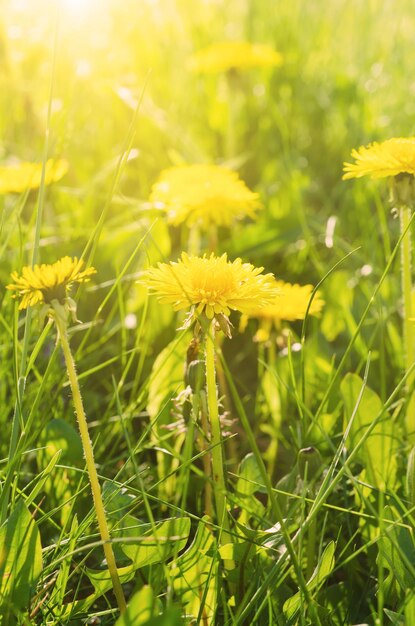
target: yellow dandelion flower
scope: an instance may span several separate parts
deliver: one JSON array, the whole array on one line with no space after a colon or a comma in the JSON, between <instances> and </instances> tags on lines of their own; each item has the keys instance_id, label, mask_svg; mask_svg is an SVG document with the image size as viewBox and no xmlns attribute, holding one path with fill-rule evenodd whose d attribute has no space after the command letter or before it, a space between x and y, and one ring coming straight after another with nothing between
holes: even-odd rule
<instances>
[{"instance_id":1,"label":"yellow dandelion flower","mask_svg":"<svg viewBox=\"0 0 415 626\"><path fill-rule=\"evenodd\" d=\"M240 219L246 216L255 217L255 212L260 206L259 195L251 191L239 177L237 173L221 166L200 164L174 167L162 171L157 182L153 185L150 200L157 208L165 209L169 222L175 225L185 223L189 226L196 225L206 227L211 224L222 226L230 226L235 219Z\"/></svg>"},{"instance_id":2,"label":"yellow dandelion flower","mask_svg":"<svg viewBox=\"0 0 415 626\"><path fill-rule=\"evenodd\" d=\"M190 256L183 252L180 259L176 262L166 263L159 263L157 268L151 268L148 272L145 282L155 294L161 303L171 304L175 310L187 309L191 308L195 314L205 314L208 319L218 316L228 316L231 310L237 310L241 312L248 312L254 307L260 307L272 302L276 292L273 274L263 274L263 267L257 268L248 263L243 263L239 257L234 261L228 261L226 253L217 258L213 253L207 258L206 254L202 257Z\"/></svg>"},{"instance_id":3,"label":"yellow dandelion flower","mask_svg":"<svg viewBox=\"0 0 415 626\"><path fill-rule=\"evenodd\" d=\"M80 283L89 281L91 276L97 271L92 267L82 271L83 260L66 256L52 264L35 265L33 268L29 266L23 267L21 277L17 272L13 272L11 276L14 282L5 287L14 292L13 297L18 298L22 298L18 309L23 309L41 303L46 304L50 304L55 300L61 304L65 304L68 298L69 290L72 284L76 282Z\"/></svg>"},{"instance_id":4,"label":"yellow dandelion flower","mask_svg":"<svg viewBox=\"0 0 415 626\"><path fill-rule=\"evenodd\" d=\"M196 73L202 74L209 73L218 73L233 70L244 70L257 67L274 67L282 64L282 55L269 46L260 44L256 44L246 41L222 41L214 44L198 52L192 56L189 62L190 69Z\"/></svg>"},{"instance_id":5,"label":"yellow dandelion flower","mask_svg":"<svg viewBox=\"0 0 415 626\"><path fill-rule=\"evenodd\" d=\"M375 142L367 146L362 146L352 151L351 156L355 159L355 163L344 163L344 172L343 179L359 178L365 176L369 176L374 179L388 177L394 177L400 174L406 174L415 175L415 137L408 138L393 138L380 143Z\"/></svg>"},{"instance_id":6,"label":"yellow dandelion flower","mask_svg":"<svg viewBox=\"0 0 415 626\"><path fill-rule=\"evenodd\" d=\"M277 293L272 302L263 307L254 309L244 316L241 322L242 330L246 325L248 318L257 318L260 323L260 327L255 337L255 341L264 341L268 340L273 327L280 331L281 322L286 321L291 322L304 319L306 314L312 292L314 288L311 284L305 285L293 284L278 280L274 282ZM324 305L324 301L321 297L321 293L317 292L313 299L308 312L309 315L319 316Z\"/></svg>"},{"instance_id":7,"label":"yellow dandelion flower","mask_svg":"<svg viewBox=\"0 0 415 626\"><path fill-rule=\"evenodd\" d=\"M15 193L20 193L30 189L34 189L39 187L41 182L42 163L21 162L21 163L5 166L0 166L0 194ZM45 175L45 184L48 185L59 180L66 174L69 166L67 160L53 160L51 159L46 162Z\"/></svg>"}]
</instances>

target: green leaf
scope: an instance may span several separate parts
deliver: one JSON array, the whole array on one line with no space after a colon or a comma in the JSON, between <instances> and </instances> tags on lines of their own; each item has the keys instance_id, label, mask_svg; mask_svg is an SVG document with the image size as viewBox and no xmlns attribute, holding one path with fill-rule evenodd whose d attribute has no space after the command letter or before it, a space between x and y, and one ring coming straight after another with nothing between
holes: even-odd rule
<instances>
[{"instance_id":1,"label":"green leaf","mask_svg":"<svg viewBox=\"0 0 415 626\"><path fill-rule=\"evenodd\" d=\"M175 562L171 572L175 592L181 595L187 614L192 616L200 622L207 625L213 623L216 605L216 581L219 559L213 555L215 543L213 536L207 524L209 518L205 517L199 524L193 543Z\"/></svg>"},{"instance_id":2,"label":"green leaf","mask_svg":"<svg viewBox=\"0 0 415 626\"><path fill-rule=\"evenodd\" d=\"M148 623L157 611L156 606L156 601L153 590L150 586L146 585L129 600L127 610L116 622L115 626L141 626Z\"/></svg>"},{"instance_id":3,"label":"green leaf","mask_svg":"<svg viewBox=\"0 0 415 626\"><path fill-rule=\"evenodd\" d=\"M179 626L184 623L181 618L181 614L180 610L174 607L169 607L164 613L160 614L160 608L161 604L154 594L153 589L149 586L144 586L141 590L134 594L132 598L129 600L127 610L117 621L115 626Z\"/></svg>"},{"instance_id":4,"label":"green leaf","mask_svg":"<svg viewBox=\"0 0 415 626\"><path fill-rule=\"evenodd\" d=\"M171 607L164 612L160 615L151 618L142 626L181 626L189 624L188 620L183 620L181 616L181 612L178 608ZM126 622L125 626L131 626L131 622ZM134 626L135 626L135 622L133 622Z\"/></svg>"},{"instance_id":5,"label":"green leaf","mask_svg":"<svg viewBox=\"0 0 415 626\"><path fill-rule=\"evenodd\" d=\"M48 490L47 483L54 471L56 465L60 459L61 455L61 450L58 450L52 457L48 463L46 467L39 475L33 488L28 495L25 501L26 502L26 506L30 506L42 490Z\"/></svg>"},{"instance_id":6,"label":"green leaf","mask_svg":"<svg viewBox=\"0 0 415 626\"><path fill-rule=\"evenodd\" d=\"M52 589L50 602L51 606L57 606L57 616L61 616L61 614L65 612L63 605L69 579L70 579L70 573L72 562L72 554L76 547L76 543L78 538L78 534L79 524L76 516L73 516L69 534L69 540L66 548L67 558L61 563L56 581Z\"/></svg>"},{"instance_id":7,"label":"green leaf","mask_svg":"<svg viewBox=\"0 0 415 626\"><path fill-rule=\"evenodd\" d=\"M406 622L404 617L401 615L395 612L385 608L384 611L387 616L392 624L394 625L392 626L405 626L406 623L409 624L412 622Z\"/></svg>"},{"instance_id":8,"label":"green leaf","mask_svg":"<svg viewBox=\"0 0 415 626\"><path fill-rule=\"evenodd\" d=\"M60 509L61 524L65 527L72 510L71 500L78 489L79 473L74 468L80 468L84 466L83 451L81 440L78 431L64 420L60 419L52 419L42 431L39 438L38 444L40 448L37 458L39 472L45 469L49 474L49 480L43 481L43 486L48 498L49 505ZM61 467L51 467L51 462L59 454Z\"/></svg>"},{"instance_id":9,"label":"green leaf","mask_svg":"<svg viewBox=\"0 0 415 626\"><path fill-rule=\"evenodd\" d=\"M240 524L247 525L251 517L260 518L264 513L264 505L253 495L258 492L265 493L265 488L261 486L263 481L258 464L253 453L248 453L242 461L239 467L239 475L236 487L235 501L240 507L241 511L238 520Z\"/></svg>"},{"instance_id":10,"label":"green leaf","mask_svg":"<svg viewBox=\"0 0 415 626\"><path fill-rule=\"evenodd\" d=\"M280 389L280 384L275 373L266 368L262 377L261 383L261 387L267 407L268 412L272 415L272 422L274 427L279 429L282 419L282 411Z\"/></svg>"},{"instance_id":11,"label":"green leaf","mask_svg":"<svg viewBox=\"0 0 415 626\"><path fill-rule=\"evenodd\" d=\"M164 427L172 422L173 399L184 389L184 367L186 360L186 354L189 344L189 337L187 333L182 336L177 337L159 354L154 363L149 381L147 410L154 423L151 433L151 439L157 450L157 470L159 481L159 493L161 498L169 500L175 494L177 477L175 472L180 464L179 457L180 450L176 448L177 454L176 459L160 448L160 441L164 440L168 432ZM180 445L184 439L183 435L181 441L176 437L176 445ZM175 436L173 432L171 437Z\"/></svg>"},{"instance_id":12,"label":"green leaf","mask_svg":"<svg viewBox=\"0 0 415 626\"><path fill-rule=\"evenodd\" d=\"M0 614L6 619L5 624L12 624L12 607L16 609L25 609L29 604L30 599L35 589L37 581L42 571L42 551L39 532L35 522L23 500L19 500L7 523L0 530Z\"/></svg>"},{"instance_id":13,"label":"green leaf","mask_svg":"<svg viewBox=\"0 0 415 626\"><path fill-rule=\"evenodd\" d=\"M393 581L398 583L402 591L413 588L415 584L415 548L411 533L409 529L405 527L397 525L401 518L398 513L391 507L385 507L383 514L385 527L384 531L380 536L378 540L379 558L384 562L384 567L390 571L393 577Z\"/></svg>"},{"instance_id":14,"label":"green leaf","mask_svg":"<svg viewBox=\"0 0 415 626\"><path fill-rule=\"evenodd\" d=\"M412 595L408 594L408 598L405 605L405 616L406 624L415 624L415 597Z\"/></svg>"},{"instance_id":15,"label":"green leaf","mask_svg":"<svg viewBox=\"0 0 415 626\"><path fill-rule=\"evenodd\" d=\"M133 579L138 568L157 563L164 562L179 552L186 544L190 530L190 518L172 518L157 524L154 532L149 524L144 524L132 516L128 516L128 526L121 529L119 535L136 539L138 545L127 545L119 544L121 549L132 561L130 565L123 567L117 567L121 583L127 582ZM96 570L89 568L85 568L85 572L94 588L94 593L83 599L72 603L68 605L64 614L66 618L87 611L92 604L100 597L112 589L112 581L108 570ZM138 534L138 529L145 532Z\"/></svg>"},{"instance_id":16,"label":"green leaf","mask_svg":"<svg viewBox=\"0 0 415 626\"><path fill-rule=\"evenodd\" d=\"M246 559L247 555L250 551L253 556L256 553L257 547L254 542L241 542L239 543L231 543L225 544L219 547L219 553L223 561L224 560L234 560L237 567L242 559Z\"/></svg>"},{"instance_id":17,"label":"green leaf","mask_svg":"<svg viewBox=\"0 0 415 626\"><path fill-rule=\"evenodd\" d=\"M321 331L329 342L334 341L338 335L346 329L345 311L351 311L353 300L353 290L348 287L348 283L350 279L350 275L344 271L336 271L326 278L325 283L325 295L326 305L324 309L321 325Z\"/></svg>"},{"instance_id":18,"label":"green leaf","mask_svg":"<svg viewBox=\"0 0 415 626\"><path fill-rule=\"evenodd\" d=\"M382 489L386 487L391 488L395 482L397 464L396 459L396 441L394 424L389 415L384 415L375 426L360 448L357 456L365 467L367 480L377 487ZM347 424L355 411L355 414L346 444L349 449L353 449L362 438L373 421L382 413L383 403L377 394L366 386L359 401L364 383L360 377L354 374L347 374L341 384L341 392L343 397L345 409L345 422Z\"/></svg>"},{"instance_id":19,"label":"green leaf","mask_svg":"<svg viewBox=\"0 0 415 626\"><path fill-rule=\"evenodd\" d=\"M188 623L188 620L184 621L181 616L181 611L173 607L168 609L161 615L154 617L147 622L145 626L181 626Z\"/></svg>"},{"instance_id":20,"label":"green leaf","mask_svg":"<svg viewBox=\"0 0 415 626\"><path fill-rule=\"evenodd\" d=\"M60 450L62 454L61 461L64 464L79 467L83 467L83 449L79 433L73 426L63 419L56 418L49 422L41 433L39 440L39 445L44 447L39 456L39 458L47 462Z\"/></svg>"},{"instance_id":21,"label":"green leaf","mask_svg":"<svg viewBox=\"0 0 415 626\"><path fill-rule=\"evenodd\" d=\"M61 618L64 623L75 616L86 612L95 601L113 588L112 580L108 570L94 570L86 567L85 572L93 585L95 592L84 598L67 604L61 614ZM134 578L135 574L135 569L133 565L123 567L117 567L119 577L122 584L128 582Z\"/></svg>"},{"instance_id":22,"label":"green leaf","mask_svg":"<svg viewBox=\"0 0 415 626\"><path fill-rule=\"evenodd\" d=\"M191 523L190 518L184 517L182 518L172 518L157 524L155 529L150 528L146 533L136 538L138 545L127 544L122 546L122 550L132 561L135 569L148 565L156 563L163 563L183 549L187 542L190 531ZM123 530L122 536L129 537L133 537L137 536L137 530L133 528ZM137 520L139 526L142 524Z\"/></svg>"},{"instance_id":23,"label":"green leaf","mask_svg":"<svg viewBox=\"0 0 415 626\"><path fill-rule=\"evenodd\" d=\"M121 525L127 525L125 518L128 516L128 512L131 508L133 506L134 498L125 488L120 488L120 486L109 480L106 480L103 485L102 490L103 499L105 504L105 509L109 519L114 523L117 522L117 528Z\"/></svg>"},{"instance_id":24,"label":"green leaf","mask_svg":"<svg viewBox=\"0 0 415 626\"><path fill-rule=\"evenodd\" d=\"M311 592L318 590L334 568L335 562L334 554L336 545L332 540L326 547L317 566L308 582L306 584L308 591ZM302 601L302 596L300 592L298 592L284 603L283 610L288 620L293 618L300 610Z\"/></svg>"},{"instance_id":25,"label":"green leaf","mask_svg":"<svg viewBox=\"0 0 415 626\"><path fill-rule=\"evenodd\" d=\"M253 453L248 453L241 462L239 468L239 477L236 486L236 490L239 495L247 497L251 497L255 493L259 491L266 492L265 488L260 486L263 483L260 469Z\"/></svg>"},{"instance_id":26,"label":"green leaf","mask_svg":"<svg viewBox=\"0 0 415 626\"><path fill-rule=\"evenodd\" d=\"M164 408L167 402L184 388L184 369L186 354L189 342L189 337L187 334L182 337L176 338L157 356L153 366L149 382L147 408L150 418L155 419ZM170 406L167 407L168 416L170 416Z\"/></svg>"}]
</instances>

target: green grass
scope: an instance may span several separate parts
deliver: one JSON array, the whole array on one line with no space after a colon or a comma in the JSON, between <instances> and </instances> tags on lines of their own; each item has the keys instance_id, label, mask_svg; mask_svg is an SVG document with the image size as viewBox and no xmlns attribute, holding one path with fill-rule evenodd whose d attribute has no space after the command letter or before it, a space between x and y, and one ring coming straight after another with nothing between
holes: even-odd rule
<instances>
[{"instance_id":1,"label":"green grass","mask_svg":"<svg viewBox=\"0 0 415 626\"><path fill-rule=\"evenodd\" d=\"M0 364L0 625L93 624L125 626L186 624L306 626L415 625L415 570L413 460L414 433L406 431L407 394L399 263L400 241L399 221L391 210L386 182L342 181L342 166L352 148L375 140L414 135L414 14L411 2L331 0L327 2L244 0L221 2L104 0L77 14L46 0L23 3L3 0L0 25L0 165L15 159L41 162L53 156L68 159L70 172L59 182L28 193L0 195ZM205 488L213 482L206 472L209 445L200 416L207 413L204 384L194 396L184 394L186 353L192 333L177 330L183 319L137 284L144 270L160 261L176 260L189 241L186 229L172 228L148 202L151 187L165 166L208 161L234 167L265 205L256 219L220 231L216 252L253 263L289 282L320 284L325 303L322 318L293 323L277 346L255 344L256 321L240 333L238 315L233 312L234 335L217 346L220 412L230 411L224 442L231 543L223 543L221 524L206 515ZM118 566L129 610L120 618L105 564L62 354L53 325L44 325L34 309L21 313L5 288L13 271L33 262L52 263L64 255L81 255L98 270L95 279L74 291L81 323L71 325L70 335ZM252 70L239 76L230 101L224 76L194 76L186 67L191 52L226 38L243 38L271 45L285 56L281 68ZM230 143L228 121L230 105L234 121Z\"/></svg>"}]
</instances>

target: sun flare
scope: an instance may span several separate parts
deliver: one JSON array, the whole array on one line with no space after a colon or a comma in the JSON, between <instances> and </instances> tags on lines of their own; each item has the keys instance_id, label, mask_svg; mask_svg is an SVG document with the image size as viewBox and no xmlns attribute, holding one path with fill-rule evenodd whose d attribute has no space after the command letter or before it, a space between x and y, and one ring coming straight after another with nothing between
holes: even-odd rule
<instances>
[{"instance_id":1,"label":"sun flare","mask_svg":"<svg viewBox=\"0 0 415 626\"><path fill-rule=\"evenodd\" d=\"M99 9L99 5L105 3L100 3L96 0L59 0L59 6L64 17L72 17L78 19L83 19Z\"/></svg>"}]
</instances>

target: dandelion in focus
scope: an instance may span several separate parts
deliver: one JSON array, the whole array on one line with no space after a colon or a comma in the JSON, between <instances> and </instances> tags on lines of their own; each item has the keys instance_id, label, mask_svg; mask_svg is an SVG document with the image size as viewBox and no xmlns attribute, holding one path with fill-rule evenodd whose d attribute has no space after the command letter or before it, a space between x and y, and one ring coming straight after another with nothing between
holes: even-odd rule
<instances>
[{"instance_id":1,"label":"dandelion in focus","mask_svg":"<svg viewBox=\"0 0 415 626\"><path fill-rule=\"evenodd\" d=\"M225 72L235 70L245 70L258 67L275 67L282 64L282 55L269 46L261 44L256 44L246 41L224 41L215 43L208 47L199 51L192 56L189 62L190 69L196 73L200 74Z\"/></svg>"},{"instance_id":2,"label":"dandelion in focus","mask_svg":"<svg viewBox=\"0 0 415 626\"><path fill-rule=\"evenodd\" d=\"M226 500L227 493L223 457L221 429L218 406L215 359L215 334L218 326L229 338L231 325L228 317L232 309L245 313L255 307L261 307L272 302L276 292L273 274L262 274L263 270L241 260L229 261L226 254L219 257L213 255L200 257L183 254L177 262L168 263L159 263L157 268L153 268L148 271L145 282L162 303L171 304L174 310L189 309L189 315L184 326L190 326L193 322L196 335L202 334L204 342L206 377L206 394L211 433L206 432L206 438L210 437L212 461L212 479L217 521L222 527L222 543L232 543Z\"/></svg>"},{"instance_id":3,"label":"dandelion in focus","mask_svg":"<svg viewBox=\"0 0 415 626\"><path fill-rule=\"evenodd\" d=\"M145 282L155 294L161 303L171 304L176 311L186 309L190 311L190 322L201 316L205 316L209 320L215 319L221 324L229 325L228 315L234 310L247 313L255 307L260 307L271 303L277 291L272 274L263 274L263 267L257 268L249 263L245 263L239 258L234 261L228 261L226 253L217 258L213 253L209 256L197 257L183 253L178 262L166 263L159 263L157 268L153 268L148 271Z\"/></svg>"},{"instance_id":4,"label":"dandelion in focus","mask_svg":"<svg viewBox=\"0 0 415 626\"><path fill-rule=\"evenodd\" d=\"M153 186L150 201L157 207L166 211L169 222L176 226L183 223L190 227L195 225L206 228L212 225L230 227L235 220L247 217L254 218L257 210L260 206L259 195L251 191L239 177L237 173L221 166L205 164L194 164L183 166L173 167L162 171L158 180Z\"/></svg>"},{"instance_id":5,"label":"dandelion in focus","mask_svg":"<svg viewBox=\"0 0 415 626\"><path fill-rule=\"evenodd\" d=\"M0 166L0 194L17 193L21 193L31 189L35 189L39 187L41 183L42 173L42 163L20 162L22 163ZM53 160L51 159L46 162L45 171L45 184L48 185L61 179L67 173L69 165L67 161L63 160Z\"/></svg>"}]
</instances>

